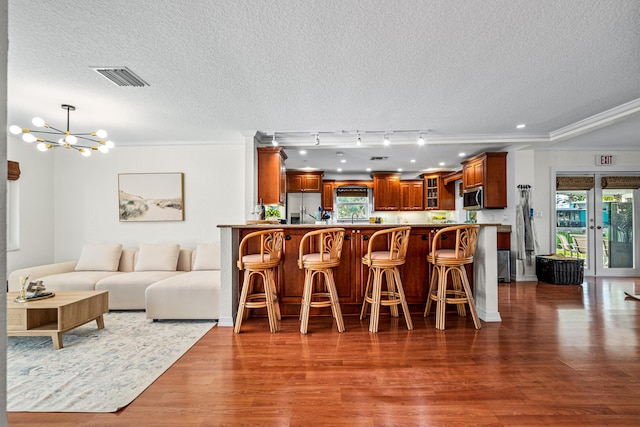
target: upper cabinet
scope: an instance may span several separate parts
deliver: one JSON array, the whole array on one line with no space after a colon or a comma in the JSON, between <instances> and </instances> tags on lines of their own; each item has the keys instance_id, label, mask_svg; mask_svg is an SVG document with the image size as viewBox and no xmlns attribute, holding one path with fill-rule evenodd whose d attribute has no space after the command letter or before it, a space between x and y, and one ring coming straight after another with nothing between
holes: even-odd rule
<instances>
[{"instance_id":1,"label":"upper cabinet","mask_svg":"<svg viewBox=\"0 0 640 427\"><path fill-rule=\"evenodd\" d=\"M421 175L424 181L424 209L429 210L455 210L455 182L444 183L444 176L449 175L449 172L437 172L435 173L425 174Z\"/></svg>"},{"instance_id":2,"label":"upper cabinet","mask_svg":"<svg viewBox=\"0 0 640 427\"><path fill-rule=\"evenodd\" d=\"M286 195L286 174L285 161L287 156L284 150L279 147L266 147L257 149L258 155L258 202L261 198L264 204L269 205L285 205Z\"/></svg>"},{"instance_id":3,"label":"upper cabinet","mask_svg":"<svg viewBox=\"0 0 640 427\"><path fill-rule=\"evenodd\" d=\"M400 173L377 173L372 175L373 179L374 211L382 211L386 210L395 211L400 209L399 204L400 206Z\"/></svg>"},{"instance_id":4,"label":"upper cabinet","mask_svg":"<svg viewBox=\"0 0 640 427\"><path fill-rule=\"evenodd\" d=\"M322 190L322 180L323 172L319 171L313 172L287 171L287 192L313 192L320 193Z\"/></svg>"},{"instance_id":5,"label":"upper cabinet","mask_svg":"<svg viewBox=\"0 0 640 427\"><path fill-rule=\"evenodd\" d=\"M463 190L476 188L482 186L483 188L484 208L505 208L507 204L506 177L506 152L487 152L462 162L463 170Z\"/></svg>"},{"instance_id":6,"label":"upper cabinet","mask_svg":"<svg viewBox=\"0 0 640 427\"><path fill-rule=\"evenodd\" d=\"M333 211L334 197L334 180L323 180L322 183L321 201L322 205L322 209L326 211Z\"/></svg>"},{"instance_id":7,"label":"upper cabinet","mask_svg":"<svg viewBox=\"0 0 640 427\"><path fill-rule=\"evenodd\" d=\"M419 180L401 180L399 185L400 191L400 210L406 211L417 210L424 210L423 201L423 181Z\"/></svg>"}]
</instances>

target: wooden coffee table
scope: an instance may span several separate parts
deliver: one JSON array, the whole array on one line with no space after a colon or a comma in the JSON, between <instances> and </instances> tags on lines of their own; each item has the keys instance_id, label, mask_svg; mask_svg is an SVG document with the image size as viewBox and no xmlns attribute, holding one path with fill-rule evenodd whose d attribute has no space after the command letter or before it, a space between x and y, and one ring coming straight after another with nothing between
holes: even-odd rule
<instances>
[{"instance_id":1,"label":"wooden coffee table","mask_svg":"<svg viewBox=\"0 0 640 427\"><path fill-rule=\"evenodd\" d=\"M34 301L22 302L14 302L19 292L7 292L7 336L51 336L54 348L59 349L63 347L62 334L95 319L99 330L104 328L103 314L108 313L108 291L56 291L53 297Z\"/></svg>"}]
</instances>

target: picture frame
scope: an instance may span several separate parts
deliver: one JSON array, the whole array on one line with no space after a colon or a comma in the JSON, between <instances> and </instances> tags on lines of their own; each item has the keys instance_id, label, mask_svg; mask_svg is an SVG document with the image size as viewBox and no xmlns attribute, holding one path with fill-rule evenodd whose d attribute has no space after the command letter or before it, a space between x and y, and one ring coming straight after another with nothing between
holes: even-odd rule
<instances>
[{"instance_id":1,"label":"picture frame","mask_svg":"<svg viewBox=\"0 0 640 427\"><path fill-rule=\"evenodd\" d=\"M126 173L118 174L118 188L119 222L184 221L184 174L180 172L173 173Z\"/></svg>"}]
</instances>

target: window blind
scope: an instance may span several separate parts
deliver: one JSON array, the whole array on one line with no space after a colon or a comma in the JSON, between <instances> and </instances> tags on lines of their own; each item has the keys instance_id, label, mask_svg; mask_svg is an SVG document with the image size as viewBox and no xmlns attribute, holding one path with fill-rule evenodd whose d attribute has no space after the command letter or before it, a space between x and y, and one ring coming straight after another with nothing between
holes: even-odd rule
<instances>
[{"instance_id":1,"label":"window blind","mask_svg":"<svg viewBox=\"0 0 640 427\"><path fill-rule=\"evenodd\" d=\"M593 176L561 176L556 178L556 190L589 190L593 188L595 184L595 180Z\"/></svg>"}]
</instances>

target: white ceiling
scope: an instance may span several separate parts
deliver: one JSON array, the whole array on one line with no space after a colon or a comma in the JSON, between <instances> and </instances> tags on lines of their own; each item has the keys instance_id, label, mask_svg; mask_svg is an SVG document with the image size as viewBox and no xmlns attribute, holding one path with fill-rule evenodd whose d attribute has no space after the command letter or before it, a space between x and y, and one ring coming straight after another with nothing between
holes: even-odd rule
<instances>
[{"instance_id":1,"label":"white ceiling","mask_svg":"<svg viewBox=\"0 0 640 427\"><path fill-rule=\"evenodd\" d=\"M372 156L388 156L386 163L373 163L375 170L420 171L444 162L446 170L459 166L459 151L467 157L480 152L523 148L640 150L640 3L636 0L504 0L482 1L454 0L307 0L147 1L119 0L9 1L8 122L27 127L35 114L64 128L67 113L59 105L72 104L78 109L70 114L72 131L106 129L117 145L243 141L242 136L258 131L268 146L274 133L289 155L286 168L316 167L327 170L362 171ZM92 70L91 66L126 66L151 85L143 88L118 87ZM419 149L414 142L421 131L428 144ZM383 132L390 132L391 147L381 147ZM355 149L356 130L360 130L364 148ZM299 145L312 149L304 158L297 153ZM347 162L341 165L336 151L342 151ZM314 134L320 133L320 146L313 146ZM526 123L524 130L515 129L518 123Z\"/></svg>"}]
</instances>

